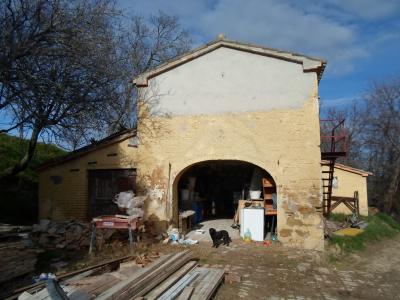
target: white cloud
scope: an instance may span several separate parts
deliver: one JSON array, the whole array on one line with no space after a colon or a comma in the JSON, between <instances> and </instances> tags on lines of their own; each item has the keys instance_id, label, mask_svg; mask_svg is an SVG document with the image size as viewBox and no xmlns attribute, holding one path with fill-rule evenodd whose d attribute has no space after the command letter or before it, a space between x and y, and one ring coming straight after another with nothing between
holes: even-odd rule
<instances>
[{"instance_id":1,"label":"white cloud","mask_svg":"<svg viewBox=\"0 0 400 300\"><path fill-rule=\"evenodd\" d=\"M120 0L121 4L127 8L131 2L138 12L145 14L155 13L159 9L179 17L183 26L187 28L193 34L195 44L199 45L213 39L222 32L230 39L238 40L305 54L317 56L328 60L327 76L339 76L352 72L356 61L370 55L371 46L365 47L377 38L377 32L368 37L372 41L365 41L362 31L355 20L362 18L374 20L392 15L399 11L400 1L348 0L344 1L334 0L327 0L319 2L312 0L308 0L300 2L293 0L278 1L268 0L216 0L204 1L188 0L184 1L174 0L167 1L157 0L152 1L140 0L133 2ZM385 29L385 34L390 35Z\"/></svg>"},{"instance_id":2,"label":"white cloud","mask_svg":"<svg viewBox=\"0 0 400 300\"><path fill-rule=\"evenodd\" d=\"M396 0L349 0L343 1L335 0L330 2L335 4L339 7L348 12L356 15L362 18L369 20L376 20L393 16L400 12L400 1Z\"/></svg>"}]
</instances>

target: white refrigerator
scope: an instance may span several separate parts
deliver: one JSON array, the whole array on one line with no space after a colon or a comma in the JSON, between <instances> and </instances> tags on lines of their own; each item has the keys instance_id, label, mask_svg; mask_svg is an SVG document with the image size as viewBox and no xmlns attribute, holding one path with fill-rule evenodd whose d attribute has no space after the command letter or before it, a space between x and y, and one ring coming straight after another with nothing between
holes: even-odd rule
<instances>
[{"instance_id":1,"label":"white refrigerator","mask_svg":"<svg viewBox=\"0 0 400 300\"><path fill-rule=\"evenodd\" d=\"M240 229L240 235L242 238L248 229L251 234L251 239L255 241L264 241L264 217L265 215L264 208L253 208L243 208L242 210L240 224L241 224Z\"/></svg>"}]
</instances>

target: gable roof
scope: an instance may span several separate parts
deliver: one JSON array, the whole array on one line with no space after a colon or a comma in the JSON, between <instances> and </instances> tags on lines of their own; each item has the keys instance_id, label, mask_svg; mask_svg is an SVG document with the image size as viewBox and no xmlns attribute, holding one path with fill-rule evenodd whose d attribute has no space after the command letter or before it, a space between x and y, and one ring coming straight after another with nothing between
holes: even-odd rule
<instances>
[{"instance_id":1,"label":"gable roof","mask_svg":"<svg viewBox=\"0 0 400 300\"><path fill-rule=\"evenodd\" d=\"M334 167L341 170L346 171L360 175L364 177L368 177L369 175L373 175L373 173L360 169L352 167L338 163L335 163ZM322 161L321 163L326 163L326 161Z\"/></svg>"},{"instance_id":2,"label":"gable roof","mask_svg":"<svg viewBox=\"0 0 400 300\"><path fill-rule=\"evenodd\" d=\"M360 169L355 168L341 164L337 163L335 163L335 168L350 172L361 175L364 177L368 177L369 175L373 175L373 173Z\"/></svg>"},{"instance_id":3,"label":"gable roof","mask_svg":"<svg viewBox=\"0 0 400 300\"><path fill-rule=\"evenodd\" d=\"M83 147L71 152L64 156L54 158L46 161L37 167L37 171L42 171L52 166L59 165L78 158L100 149L104 148L116 143L123 141L136 135L136 130L132 129L126 129L113 134L106 137L100 140Z\"/></svg>"},{"instance_id":4,"label":"gable roof","mask_svg":"<svg viewBox=\"0 0 400 300\"><path fill-rule=\"evenodd\" d=\"M304 55L266 47L230 40L221 37L217 39L175 58L139 75L133 79L133 84L139 87L144 87L148 85L148 80L170 70L188 62L222 47L275 58L295 63L302 64L304 72L316 72L318 76L318 80L320 80L326 65L326 61L322 59L312 57Z\"/></svg>"}]
</instances>

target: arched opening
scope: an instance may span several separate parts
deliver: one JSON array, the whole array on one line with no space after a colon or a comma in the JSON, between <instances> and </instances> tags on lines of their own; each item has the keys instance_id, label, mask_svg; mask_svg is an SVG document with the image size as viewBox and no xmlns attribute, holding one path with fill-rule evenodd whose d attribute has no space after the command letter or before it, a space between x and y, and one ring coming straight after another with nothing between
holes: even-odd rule
<instances>
[{"instance_id":1,"label":"arched opening","mask_svg":"<svg viewBox=\"0 0 400 300\"><path fill-rule=\"evenodd\" d=\"M181 213L184 211L192 210L196 212L193 218L194 225L210 220L223 219L232 220L231 224L240 223L240 212L244 205L248 205L248 201L244 200L251 200L252 205L266 208L266 210L275 211L274 215L265 213L264 226L265 234L273 229L276 231L276 205L276 185L274 180L268 172L258 166L248 162L236 160L209 160L194 164L184 169L176 178L174 183L177 202L177 210Z\"/></svg>"}]
</instances>

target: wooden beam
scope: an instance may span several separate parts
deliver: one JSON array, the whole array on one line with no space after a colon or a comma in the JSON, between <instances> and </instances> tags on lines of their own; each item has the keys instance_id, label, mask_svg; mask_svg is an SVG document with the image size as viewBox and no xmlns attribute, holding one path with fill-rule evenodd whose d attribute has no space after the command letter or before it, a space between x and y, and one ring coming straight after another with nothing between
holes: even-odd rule
<instances>
[{"instance_id":1,"label":"wooden beam","mask_svg":"<svg viewBox=\"0 0 400 300\"><path fill-rule=\"evenodd\" d=\"M145 295L146 300L155 300L178 281L187 273L191 270L197 265L197 261L190 261L180 269L173 274L167 279L155 288Z\"/></svg>"}]
</instances>

